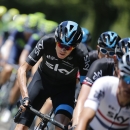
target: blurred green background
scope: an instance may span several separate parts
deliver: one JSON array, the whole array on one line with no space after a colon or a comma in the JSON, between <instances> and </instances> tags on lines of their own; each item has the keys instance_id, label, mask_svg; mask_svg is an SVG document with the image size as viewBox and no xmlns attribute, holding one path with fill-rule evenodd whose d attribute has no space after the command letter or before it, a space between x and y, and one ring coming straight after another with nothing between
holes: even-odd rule
<instances>
[{"instance_id":1,"label":"blurred green background","mask_svg":"<svg viewBox=\"0 0 130 130\"><path fill-rule=\"evenodd\" d=\"M130 0L0 0L0 5L4 5L8 8L6 9L15 8L19 9L20 13L25 13L27 14L36 12L40 11L46 14L46 19L53 20L59 23L65 20L71 20L76 22L80 24L80 26L85 27L91 32L92 36L92 41L91 45L94 49L95 48L97 43L97 39L102 32L110 30L117 32L122 38L130 36L130 22L129 24L130 18Z\"/></svg>"}]
</instances>

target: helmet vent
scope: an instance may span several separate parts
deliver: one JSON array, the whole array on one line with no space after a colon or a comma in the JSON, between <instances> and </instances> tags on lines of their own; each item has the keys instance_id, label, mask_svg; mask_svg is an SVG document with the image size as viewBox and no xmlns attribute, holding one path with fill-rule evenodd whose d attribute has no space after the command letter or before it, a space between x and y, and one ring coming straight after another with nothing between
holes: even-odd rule
<instances>
[{"instance_id":1,"label":"helmet vent","mask_svg":"<svg viewBox=\"0 0 130 130\"><path fill-rule=\"evenodd\" d=\"M129 66L130 66L130 58L128 54L126 57L126 61Z\"/></svg>"},{"instance_id":2,"label":"helmet vent","mask_svg":"<svg viewBox=\"0 0 130 130\"><path fill-rule=\"evenodd\" d=\"M111 33L113 37L114 34L115 33Z\"/></svg>"},{"instance_id":3,"label":"helmet vent","mask_svg":"<svg viewBox=\"0 0 130 130\"><path fill-rule=\"evenodd\" d=\"M74 26L72 25L70 25L70 32L72 30Z\"/></svg>"},{"instance_id":4,"label":"helmet vent","mask_svg":"<svg viewBox=\"0 0 130 130\"><path fill-rule=\"evenodd\" d=\"M67 30L66 26L64 31L66 32L64 32L67 37Z\"/></svg>"}]
</instances>

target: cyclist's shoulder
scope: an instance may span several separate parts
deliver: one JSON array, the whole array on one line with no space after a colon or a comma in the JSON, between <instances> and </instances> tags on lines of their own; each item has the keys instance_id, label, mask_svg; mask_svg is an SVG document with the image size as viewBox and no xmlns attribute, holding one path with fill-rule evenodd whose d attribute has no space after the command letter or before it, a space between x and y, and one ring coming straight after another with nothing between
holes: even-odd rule
<instances>
[{"instance_id":1,"label":"cyclist's shoulder","mask_svg":"<svg viewBox=\"0 0 130 130\"><path fill-rule=\"evenodd\" d=\"M97 50L93 50L89 52L89 55L98 55L98 51Z\"/></svg>"},{"instance_id":2,"label":"cyclist's shoulder","mask_svg":"<svg viewBox=\"0 0 130 130\"><path fill-rule=\"evenodd\" d=\"M95 64L99 65L97 64L102 65L108 65L106 64L110 65L108 64L114 64L114 60L111 58L107 58L103 57L105 58L98 59L94 61L94 65Z\"/></svg>"},{"instance_id":3,"label":"cyclist's shoulder","mask_svg":"<svg viewBox=\"0 0 130 130\"><path fill-rule=\"evenodd\" d=\"M94 82L93 87L94 85L96 89L101 88L107 88L105 89L110 90L111 93L111 89L112 91L114 88L114 92L116 87L117 88L118 87L119 79L118 77L112 76L103 76L99 78ZM100 87L97 87L98 86Z\"/></svg>"},{"instance_id":4,"label":"cyclist's shoulder","mask_svg":"<svg viewBox=\"0 0 130 130\"><path fill-rule=\"evenodd\" d=\"M101 58L103 59L98 59L94 61L91 65L89 70L87 74L88 77L96 75L98 75L98 77L105 76L107 74L108 75L112 75L113 69L114 64L111 65L111 61L110 63L111 59L105 58Z\"/></svg>"},{"instance_id":5,"label":"cyclist's shoulder","mask_svg":"<svg viewBox=\"0 0 130 130\"><path fill-rule=\"evenodd\" d=\"M80 43L75 49L76 54L81 57L84 56L86 56L87 55L88 57L88 51L86 47L84 44Z\"/></svg>"},{"instance_id":6,"label":"cyclist's shoulder","mask_svg":"<svg viewBox=\"0 0 130 130\"><path fill-rule=\"evenodd\" d=\"M98 55L98 51L97 50L93 50L89 52L90 61L92 62L98 59L99 58Z\"/></svg>"},{"instance_id":7,"label":"cyclist's shoulder","mask_svg":"<svg viewBox=\"0 0 130 130\"><path fill-rule=\"evenodd\" d=\"M99 80L103 82L109 81L110 82L118 82L119 80L119 78L118 77L106 75L107 76L103 76L98 79Z\"/></svg>"},{"instance_id":8,"label":"cyclist's shoulder","mask_svg":"<svg viewBox=\"0 0 130 130\"><path fill-rule=\"evenodd\" d=\"M55 42L55 39L54 34L48 34L44 35L43 37L41 37L40 41L45 43L49 43L47 44L51 43L50 44Z\"/></svg>"}]
</instances>

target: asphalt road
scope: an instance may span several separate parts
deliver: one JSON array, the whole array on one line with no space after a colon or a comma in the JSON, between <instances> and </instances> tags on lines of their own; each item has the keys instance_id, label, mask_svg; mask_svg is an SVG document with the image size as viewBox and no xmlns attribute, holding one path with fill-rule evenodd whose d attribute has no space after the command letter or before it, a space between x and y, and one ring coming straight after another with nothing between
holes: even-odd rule
<instances>
[{"instance_id":1,"label":"asphalt road","mask_svg":"<svg viewBox=\"0 0 130 130\"><path fill-rule=\"evenodd\" d=\"M0 122L0 130L10 130L10 128L12 124L13 120L11 119L10 118L9 122L5 123Z\"/></svg>"}]
</instances>

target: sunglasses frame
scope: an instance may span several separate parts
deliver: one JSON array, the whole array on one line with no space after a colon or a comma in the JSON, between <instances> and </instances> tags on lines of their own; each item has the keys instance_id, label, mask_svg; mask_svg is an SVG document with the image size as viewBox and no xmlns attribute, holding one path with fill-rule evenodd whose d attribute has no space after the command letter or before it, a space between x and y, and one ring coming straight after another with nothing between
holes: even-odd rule
<instances>
[{"instance_id":1,"label":"sunglasses frame","mask_svg":"<svg viewBox=\"0 0 130 130\"><path fill-rule=\"evenodd\" d=\"M99 47L100 52L105 55L108 54L110 56L114 56L115 54L115 52L113 51L109 51L106 49L102 47ZM100 50L104 49L106 52L107 53L104 53ZM110 52L114 52L114 54L112 55L110 55Z\"/></svg>"}]
</instances>

